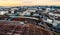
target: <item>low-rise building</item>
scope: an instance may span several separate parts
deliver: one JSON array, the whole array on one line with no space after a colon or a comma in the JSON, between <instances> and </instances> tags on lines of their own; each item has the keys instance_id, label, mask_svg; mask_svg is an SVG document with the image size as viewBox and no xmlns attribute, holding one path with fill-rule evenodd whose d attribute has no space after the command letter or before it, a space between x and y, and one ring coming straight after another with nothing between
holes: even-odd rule
<instances>
[{"instance_id":1,"label":"low-rise building","mask_svg":"<svg viewBox=\"0 0 60 35\"><path fill-rule=\"evenodd\" d=\"M7 11L0 11L0 15L4 15L5 14L9 12Z\"/></svg>"}]
</instances>

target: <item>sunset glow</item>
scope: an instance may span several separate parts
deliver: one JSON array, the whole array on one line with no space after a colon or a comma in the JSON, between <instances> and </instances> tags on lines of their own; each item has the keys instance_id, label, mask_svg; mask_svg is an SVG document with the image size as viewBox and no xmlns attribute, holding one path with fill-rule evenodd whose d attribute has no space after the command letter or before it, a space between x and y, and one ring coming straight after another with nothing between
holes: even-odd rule
<instances>
[{"instance_id":1,"label":"sunset glow","mask_svg":"<svg viewBox=\"0 0 60 35\"><path fill-rule=\"evenodd\" d=\"M60 6L60 0L0 0L0 6L26 6L39 5L49 5L47 6L52 5Z\"/></svg>"}]
</instances>

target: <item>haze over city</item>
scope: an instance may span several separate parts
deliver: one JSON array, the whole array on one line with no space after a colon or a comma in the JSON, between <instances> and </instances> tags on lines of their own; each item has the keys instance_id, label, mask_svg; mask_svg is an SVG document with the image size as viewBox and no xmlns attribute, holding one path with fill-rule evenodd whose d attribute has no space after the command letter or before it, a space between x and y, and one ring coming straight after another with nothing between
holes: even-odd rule
<instances>
[{"instance_id":1,"label":"haze over city","mask_svg":"<svg viewBox=\"0 0 60 35\"><path fill-rule=\"evenodd\" d=\"M52 6L50 5L60 6L60 0L0 0L0 6L28 6L41 5L45 5Z\"/></svg>"}]
</instances>

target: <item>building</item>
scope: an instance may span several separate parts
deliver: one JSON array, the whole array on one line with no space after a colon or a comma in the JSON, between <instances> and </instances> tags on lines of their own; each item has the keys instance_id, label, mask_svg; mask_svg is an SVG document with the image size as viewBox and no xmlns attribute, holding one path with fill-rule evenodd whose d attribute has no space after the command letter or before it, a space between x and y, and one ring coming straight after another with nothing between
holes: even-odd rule
<instances>
[{"instance_id":1,"label":"building","mask_svg":"<svg viewBox=\"0 0 60 35\"><path fill-rule=\"evenodd\" d=\"M0 15L4 15L5 14L9 12L7 11L0 11Z\"/></svg>"}]
</instances>

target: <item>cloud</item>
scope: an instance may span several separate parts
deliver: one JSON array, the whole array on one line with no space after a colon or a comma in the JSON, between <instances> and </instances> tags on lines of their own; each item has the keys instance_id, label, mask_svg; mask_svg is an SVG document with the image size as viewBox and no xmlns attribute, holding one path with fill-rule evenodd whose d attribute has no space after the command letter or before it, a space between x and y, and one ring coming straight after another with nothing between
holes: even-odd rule
<instances>
[{"instance_id":1,"label":"cloud","mask_svg":"<svg viewBox=\"0 0 60 35\"><path fill-rule=\"evenodd\" d=\"M60 0L50 0L53 2L60 2Z\"/></svg>"}]
</instances>

